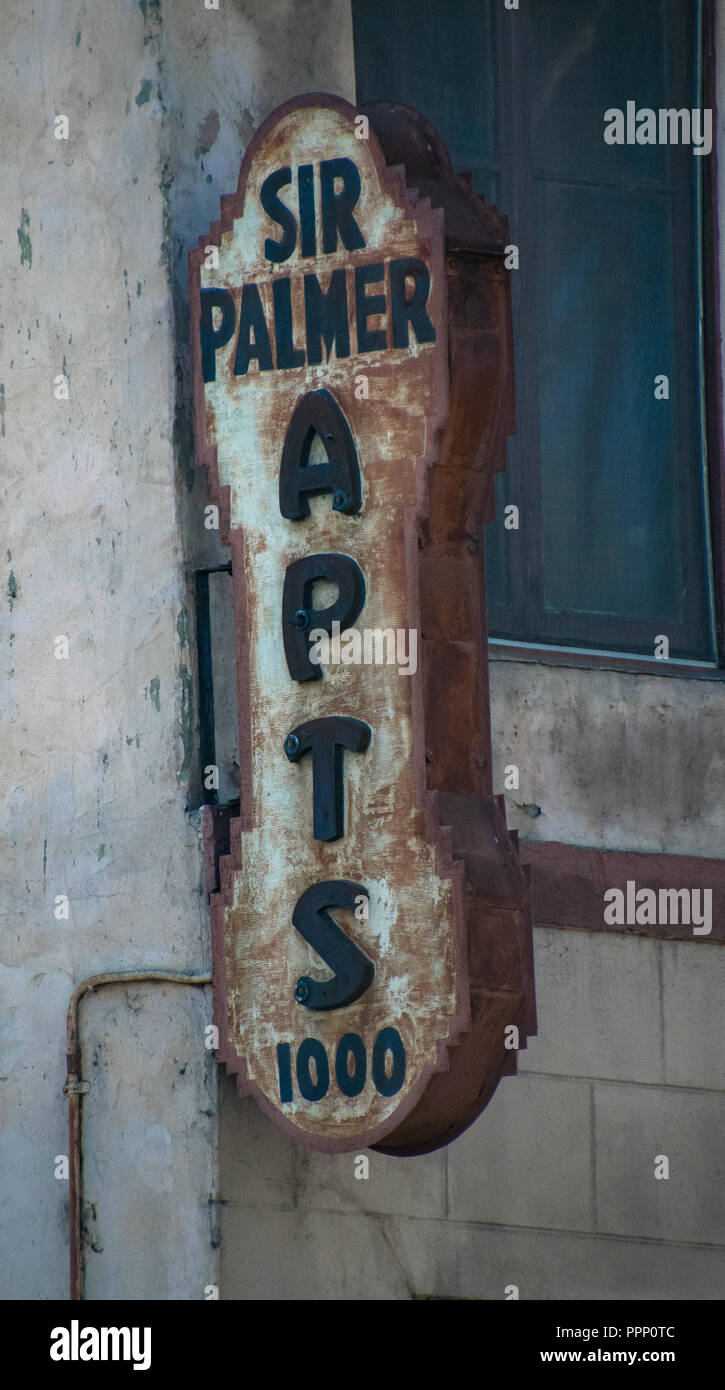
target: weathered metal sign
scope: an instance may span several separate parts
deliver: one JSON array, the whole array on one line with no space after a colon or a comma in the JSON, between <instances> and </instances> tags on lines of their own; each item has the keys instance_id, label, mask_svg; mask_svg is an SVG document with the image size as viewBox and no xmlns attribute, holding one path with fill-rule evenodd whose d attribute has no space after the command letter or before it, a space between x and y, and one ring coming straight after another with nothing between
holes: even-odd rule
<instances>
[{"instance_id":1,"label":"weathered metal sign","mask_svg":"<svg viewBox=\"0 0 725 1390\"><path fill-rule=\"evenodd\" d=\"M448 414L448 328L443 213L408 190L402 168L389 168L374 132L344 100L315 96L287 103L263 124L246 151L235 196L222 200L221 219L190 255L198 454L221 501L224 538L233 548L241 762L241 820L232 824L232 854L222 865L222 891L213 898L215 1005L220 1057L279 1126L317 1148L333 1151L394 1142L407 1116L422 1115L431 1078L445 1074L472 1022L463 858L456 858L428 784L420 554L426 542L429 476ZM437 1121L400 1152L432 1146L453 1135Z\"/></svg>"}]
</instances>

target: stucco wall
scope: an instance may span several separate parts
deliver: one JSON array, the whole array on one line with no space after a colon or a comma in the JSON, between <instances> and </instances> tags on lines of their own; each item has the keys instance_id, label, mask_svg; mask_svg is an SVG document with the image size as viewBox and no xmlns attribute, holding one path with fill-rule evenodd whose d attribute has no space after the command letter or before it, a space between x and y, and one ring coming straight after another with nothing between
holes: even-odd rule
<instances>
[{"instance_id":1,"label":"stucco wall","mask_svg":"<svg viewBox=\"0 0 725 1390\"><path fill-rule=\"evenodd\" d=\"M491 662L492 726L495 789L504 792L504 767L517 765L521 787L505 793L508 823L530 841L555 841L610 850L620 849L721 858L725 849L725 682L557 666L496 659Z\"/></svg>"},{"instance_id":2,"label":"stucco wall","mask_svg":"<svg viewBox=\"0 0 725 1390\"><path fill-rule=\"evenodd\" d=\"M168 235L161 185L165 142L163 105L159 98L160 19L130 1L93 8L63 0L35 11L13 2L3 8L3 104L8 143L1 234L7 265L3 278L4 510L8 521L3 625L7 695L3 702L4 825L2 1066L0 1139L3 1173L1 1291L5 1297L65 1297L67 1288L67 1182L54 1177L54 1158L68 1152L64 1075L66 1010L73 984L96 972L158 966L185 972L208 965L206 927L200 908L198 839L184 812L193 736L192 686L173 446L174 383ZM150 1018L145 1060L130 1050L127 1073L116 1078L114 1107L100 1152L99 1220L110 1216L121 1184L115 1132L125 1128L129 1163L123 1177L136 1201L123 1246L147 1251L163 1232L158 1211L135 1181L147 1161L148 1119L134 1104L134 1082L156 1078L154 1126L182 1135L171 1155L171 1174L200 1270L215 1268L206 1222L213 1123L192 1129L202 1090L172 1094L163 1080L164 1039L153 988L141 996ZM84 1048L120 1052L117 1025L90 1010L83 1018ZM99 1262L91 1293L115 1293L122 1247L110 1245ZM138 1254L136 1294L162 1296L170 1285ZM193 990L175 990L178 1026L197 1035ZM69 920L55 920L54 903L60 893L69 897ZM65 371L70 399L55 399L54 380ZM69 117L68 141L53 135L57 114ZM55 659L58 635L68 637L68 660ZM91 1129L96 1093L84 1101Z\"/></svg>"},{"instance_id":3,"label":"stucco wall","mask_svg":"<svg viewBox=\"0 0 725 1390\"><path fill-rule=\"evenodd\" d=\"M202 529L203 477L194 481L188 404L185 269L187 249L218 213L220 193L233 189L245 142L254 126L285 97L316 87L350 91L349 9L328 0L247 0L208 11L199 0L105 0L94 6L67 0L35 8L7 0L3 7L2 94L6 152L0 235L6 264L2 282L2 487L6 530L3 614L4 694L0 711L4 786L0 1046L0 1297L63 1298L67 1289L67 1181L54 1178L55 1158L68 1152L65 1080L65 1017L72 986L94 972L156 967L180 971L208 970L208 919L201 894L199 834L186 808L199 802L190 572L201 557L217 559L216 536ZM211 992L180 987L113 987L82 1005L83 1067L92 1088L85 1101L88 1297L200 1298L216 1277L216 1071L202 1037ZM69 920L55 920L55 898L69 897ZM55 399L55 378L66 374L70 398ZM68 140L54 138L57 115L68 116ZM68 660L54 657L56 636L68 637Z\"/></svg>"}]
</instances>

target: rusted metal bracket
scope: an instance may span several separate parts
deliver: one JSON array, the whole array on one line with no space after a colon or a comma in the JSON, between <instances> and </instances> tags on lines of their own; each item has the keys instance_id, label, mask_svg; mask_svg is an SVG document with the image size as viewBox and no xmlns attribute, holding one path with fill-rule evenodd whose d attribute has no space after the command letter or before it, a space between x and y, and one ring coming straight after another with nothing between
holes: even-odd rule
<instances>
[{"instance_id":1,"label":"rusted metal bracket","mask_svg":"<svg viewBox=\"0 0 725 1390\"><path fill-rule=\"evenodd\" d=\"M91 1086L89 1082L74 1079L69 1076L63 1088L63 1095L67 1097L72 1095L76 1096L86 1094L91 1090Z\"/></svg>"},{"instance_id":2,"label":"rusted metal bracket","mask_svg":"<svg viewBox=\"0 0 725 1390\"><path fill-rule=\"evenodd\" d=\"M512 319L509 275L502 262L509 239L508 220L474 194L469 176L456 174L441 136L420 113L399 103L374 102L362 107L390 165L404 165L406 181L444 211L450 371L450 415L429 480L427 520L419 539L426 744L426 783L441 832L450 834L452 855L465 864L465 906L470 972L471 1030L450 1053L450 1071L432 1076L421 1104L376 1148L393 1155L415 1155L448 1142L466 1129L488 1102L502 1076L516 1071L516 1049L506 1050L506 1028L516 1025L519 1049L536 1030L529 876L518 860L517 834L507 831L503 798L492 793L488 643L485 595L484 525L494 519L494 475L505 468L505 437L515 432Z\"/></svg>"},{"instance_id":3,"label":"rusted metal bracket","mask_svg":"<svg viewBox=\"0 0 725 1390\"><path fill-rule=\"evenodd\" d=\"M205 804L201 809L202 821L203 870L207 901L220 890L220 860L230 855L231 830L235 820L239 820L240 810L240 803L236 802L221 806Z\"/></svg>"}]
</instances>

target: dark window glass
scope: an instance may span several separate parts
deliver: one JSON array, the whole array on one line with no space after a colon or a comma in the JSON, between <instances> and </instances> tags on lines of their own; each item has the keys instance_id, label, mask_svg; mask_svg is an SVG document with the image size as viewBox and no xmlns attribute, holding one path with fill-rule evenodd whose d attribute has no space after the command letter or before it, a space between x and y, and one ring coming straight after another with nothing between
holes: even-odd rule
<instances>
[{"instance_id":1,"label":"dark window glass","mask_svg":"<svg viewBox=\"0 0 725 1390\"><path fill-rule=\"evenodd\" d=\"M497 0L353 0L358 101L397 99L423 111L446 138L456 168L473 172L474 188L508 215L521 266L512 273L516 358L517 434L509 443L507 472L496 479L497 519L486 531L490 634L509 640L652 655L659 634L669 636L671 658L715 660L707 521L700 328L702 320L700 209L703 160L687 145L610 145L604 142L604 111L635 101L637 108L701 108L701 4L694 0L539 0L510 12ZM520 530L504 530L504 505L519 506ZM669 400L655 399L655 377L669 378Z\"/></svg>"}]
</instances>

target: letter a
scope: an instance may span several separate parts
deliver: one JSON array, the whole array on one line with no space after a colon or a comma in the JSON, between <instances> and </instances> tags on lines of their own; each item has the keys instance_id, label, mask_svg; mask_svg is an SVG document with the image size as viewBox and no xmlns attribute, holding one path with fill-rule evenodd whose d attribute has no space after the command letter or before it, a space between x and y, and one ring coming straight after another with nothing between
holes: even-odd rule
<instances>
[{"instance_id":1,"label":"letter a","mask_svg":"<svg viewBox=\"0 0 725 1390\"><path fill-rule=\"evenodd\" d=\"M56 1361L66 1361L70 1359L70 1333L68 1329L64 1327L56 1327L51 1332L50 1358Z\"/></svg>"},{"instance_id":2,"label":"letter a","mask_svg":"<svg viewBox=\"0 0 725 1390\"><path fill-rule=\"evenodd\" d=\"M625 143L625 136L624 115L621 109L615 108L610 108L604 114L605 127L604 134L604 141L610 145L620 145Z\"/></svg>"},{"instance_id":3,"label":"letter a","mask_svg":"<svg viewBox=\"0 0 725 1390\"><path fill-rule=\"evenodd\" d=\"M614 888L607 890L604 894L604 900L607 905L604 910L604 921L609 925L625 925L624 908L624 895L621 890Z\"/></svg>"},{"instance_id":4,"label":"letter a","mask_svg":"<svg viewBox=\"0 0 725 1390\"><path fill-rule=\"evenodd\" d=\"M348 515L359 512L362 500L360 471L354 441L346 418L334 396L327 390L322 389L302 395L292 414L284 442L279 478L279 504L282 517L296 521L310 515L309 497L332 492L332 509ZM327 456L326 462L310 464L310 454L315 435L319 435Z\"/></svg>"}]
</instances>

